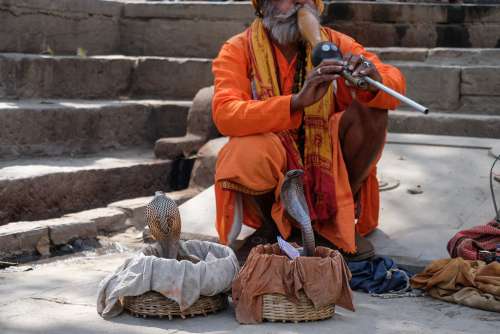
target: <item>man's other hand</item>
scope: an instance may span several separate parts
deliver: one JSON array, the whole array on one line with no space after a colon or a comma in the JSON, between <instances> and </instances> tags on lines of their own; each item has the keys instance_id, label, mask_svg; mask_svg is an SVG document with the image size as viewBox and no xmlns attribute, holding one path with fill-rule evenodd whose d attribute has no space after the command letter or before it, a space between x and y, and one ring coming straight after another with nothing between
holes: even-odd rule
<instances>
[{"instance_id":1,"label":"man's other hand","mask_svg":"<svg viewBox=\"0 0 500 334\"><path fill-rule=\"evenodd\" d=\"M367 76L378 82L382 82L382 78L374 64L367 60L361 55L345 54L344 59L345 63L349 72L351 72L353 77ZM378 92L378 88L368 84L368 90L374 93Z\"/></svg>"}]
</instances>

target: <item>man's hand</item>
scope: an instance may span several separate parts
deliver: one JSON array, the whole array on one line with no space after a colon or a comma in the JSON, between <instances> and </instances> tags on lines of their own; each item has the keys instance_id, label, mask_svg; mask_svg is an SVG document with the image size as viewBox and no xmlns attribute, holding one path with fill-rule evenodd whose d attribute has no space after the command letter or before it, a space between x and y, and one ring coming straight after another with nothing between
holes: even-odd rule
<instances>
[{"instance_id":1,"label":"man's hand","mask_svg":"<svg viewBox=\"0 0 500 334\"><path fill-rule=\"evenodd\" d=\"M343 68L343 62L335 60L324 60L324 61L307 74L304 84L300 92L292 96L291 105L292 111L299 111L319 101L326 93L332 81L337 79Z\"/></svg>"},{"instance_id":2,"label":"man's hand","mask_svg":"<svg viewBox=\"0 0 500 334\"><path fill-rule=\"evenodd\" d=\"M347 69L352 73L353 77L367 76L379 82L382 82L382 78L377 69L371 62L365 59L362 55L358 55L346 54L344 56L344 60L347 65ZM373 93L376 93L379 89L371 85L368 85L367 89Z\"/></svg>"}]
</instances>

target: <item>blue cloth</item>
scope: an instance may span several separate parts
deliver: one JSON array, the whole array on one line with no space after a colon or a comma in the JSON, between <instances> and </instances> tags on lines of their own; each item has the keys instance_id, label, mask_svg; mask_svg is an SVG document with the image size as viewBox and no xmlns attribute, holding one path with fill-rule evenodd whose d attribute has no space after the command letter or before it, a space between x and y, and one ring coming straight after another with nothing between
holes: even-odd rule
<instances>
[{"instance_id":1,"label":"blue cloth","mask_svg":"<svg viewBox=\"0 0 500 334\"><path fill-rule=\"evenodd\" d=\"M396 264L391 258L385 257L375 257L367 261L348 262L348 266L352 274L352 278L350 282L351 289L356 290L362 290L369 293L380 294L397 291L407 288L409 274L407 271L398 268Z\"/></svg>"}]
</instances>

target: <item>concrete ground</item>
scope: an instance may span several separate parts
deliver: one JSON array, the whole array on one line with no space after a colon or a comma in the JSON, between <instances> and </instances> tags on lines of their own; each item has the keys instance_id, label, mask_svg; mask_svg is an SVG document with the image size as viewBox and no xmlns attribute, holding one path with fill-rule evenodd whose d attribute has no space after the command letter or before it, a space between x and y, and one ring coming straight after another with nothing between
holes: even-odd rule
<instances>
[{"instance_id":1,"label":"concrete ground","mask_svg":"<svg viewBox=\"0 0 500 334\"><path fill-rule=\"evenodd\" d=\"M350 333L495 333L500 323L500 314L477 310L435 300L425 297L390 299L381 299L362 293L355 293L354 300L356 309L354 313L338 308L335 316L331 319L313 323L294 324L272 323L263 323L259 325L240 325L236 322L232 306L227 310L215 315L170 321L163 319L140 319L124 314L110 320L104 320L96 312L96 293L99 281L121 264L128 253L72 258L35 267L33 271L23 272L0 273L0 294L2 298L0 305L0 334L54 334L115 333L119 334L160 333Z\"/></svg>"},{"instance_id":2,"label":"concrete ground","mask_svg":"<svg viewBox=\"0 0 500 334\"><path fill-rule=\"evenodd\" d=\"M235 321L233 308L214 315L183 320L136 319L127 314L105 321L95 311L97 284L139 246L139 239L117 238L106 241L114 250L110 254L104 251L84 253L0 271L0 334L61 333L187 333L332 333L495 333L500 325L500 314L478 310L439 301L426 297L410 297L394 299L382 299L362 293L355 293L355 314L339 308L332 319L315 323L295 324L265 323L258 325L240 325ZM396 189L382 192L381 226L370 238L375 243L378 253L394 257L402 263L420 267L431 260L447 256L446 242L460 229L488 222L494 215L490 196L488 175L493 158L489 152L492 147L498 147L499 140L409 135L391 135L379 168L379 174L388 179L397 179L400 184ZM181 206L184 234L210 239L214 238L212 192L208 190ZM412 195L407 190L420 185L424 193ZM500 196L500 184L496 182L496 187ZM131 233L137 237L139 231Z\"/></svg>"}]
</instances>

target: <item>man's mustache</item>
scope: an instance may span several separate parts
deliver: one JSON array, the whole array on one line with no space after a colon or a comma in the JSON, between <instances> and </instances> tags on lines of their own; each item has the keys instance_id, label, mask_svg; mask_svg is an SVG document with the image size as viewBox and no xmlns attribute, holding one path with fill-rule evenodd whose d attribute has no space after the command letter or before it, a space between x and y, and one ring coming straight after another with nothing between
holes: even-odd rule
<instances>
[{"instance_id":1,"label":"man's mustache","mask_svg":"<svg viewBox=\"0 0 500 334\"><path fill-rule=\"evenodd\" d=\"M286 13L282 13L275 15L274 14L274 18L280 21L286 21L297 14L298 10L303 6L300 5L296 5L296 6L292 8L288 11Z\"/></svg>"}]
</instances>

